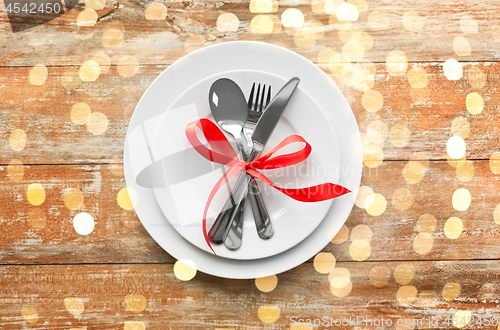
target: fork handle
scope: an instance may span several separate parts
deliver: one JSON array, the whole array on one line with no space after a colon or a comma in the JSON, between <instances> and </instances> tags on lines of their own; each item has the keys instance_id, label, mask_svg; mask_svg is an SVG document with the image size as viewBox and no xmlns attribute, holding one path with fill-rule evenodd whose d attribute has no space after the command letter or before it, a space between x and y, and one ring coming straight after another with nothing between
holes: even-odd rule
<instances>
[{"instance_id":1,"label":"fork handle","mask_svg":"<svg viewBox=\"0 0 500 330\"><path fill-rule=\"evenodd\" d=\"M253 212L254 218L255 223L259 237L263 239L268 239L272 237L274 233L269 214L264 202L258 186L255 179L252 177L249 182L249 190L246 197L250 199L251 207Z\"/></svg>"}]
</instances>

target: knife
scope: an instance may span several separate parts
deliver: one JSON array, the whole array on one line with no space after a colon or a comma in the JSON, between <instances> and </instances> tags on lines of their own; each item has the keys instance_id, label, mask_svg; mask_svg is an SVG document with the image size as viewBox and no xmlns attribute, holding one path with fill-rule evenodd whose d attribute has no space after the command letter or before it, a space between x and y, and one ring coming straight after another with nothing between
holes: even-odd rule
<instances>
[{"instance_id":1,"label":"knife","mask_svg":"<svg viewBox=\"0 0 500 330\"><path fill-rule=\"evenodd\" d=\"M257 123L254 131L252 135L252 139L253 147L247 158L247 162L253 161L261 154L281 117L300 80L299 78L294 77L285 84L269 104ZM222 212L220 213L210 231L211 240L216 244L220 244L224 242L234 219L237 213L238 207L241 202L247 194L248 186L248 182L252 178L244 173L242 173L235 185L232 192L233 200L229 198L224 207Z\"/></svg>"}]
</instances>

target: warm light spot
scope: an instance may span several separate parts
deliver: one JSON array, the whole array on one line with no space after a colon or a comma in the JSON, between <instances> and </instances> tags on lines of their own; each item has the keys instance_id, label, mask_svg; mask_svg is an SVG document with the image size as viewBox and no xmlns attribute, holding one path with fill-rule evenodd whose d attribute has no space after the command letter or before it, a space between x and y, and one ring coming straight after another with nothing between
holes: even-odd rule
<instances>
[{"instance_id":1,"label":"warm light spot","mask_svg":"<svg viewBox=\"0 0 500 330\"><path fill-rule=\"evenodd\" d=\"M475 171L473 162L466 160L468 161L461 161L459 166L456 167L456 174L458 179L463 182L467 182L472 180L474 176Z\"/></svg>"},{"instance_id":2,"label":"warm light spot","mask_svg":"<svg viewBox=\"0 0 500 330\"><path fill-rule=\"evenodd\" d=\"M391 273L390 269L384 266L377 266L372 268L370 272L369 277L370 284L376 287L383 287L388 284L389 281L391 277Z\"/></svg>"},{"instance_id":3,"label":"warm light spot","mask_svg":"<svg viewBox=\"0 0 500 330\"><path fill-rule=\"evenodd\" d=\"M117 202L121 208L122 208L126 210L130 210L134 208L134 206L137 206L138 200L138 195L137 193L134 189L126 187L120 190L117 195Z\"/></svg>"},{"instance_id":4,"label":"warm light spot","mask_svg":"<svg viewBox=\"0 0 500 330\"><path fill-rule=\"evenodd\" d=\"M111 48L119 47L122 44L123 40L123 33L120 29L116 28L109 28L105 30L104 30L101 42L104 47Z\"/></svg>"},{"instance_id":5,"label":"warm light spot","mask_svg":"<svg viewBox=\"0 0 500 330\"><path fill-rule=\"evenodd\" d=\"M302 12L298 9L294 8L289 8L284 11L281 17L281 21L283 26L292 28L295 27L300 27L303 25L304 21L304 16Z\"/></svg>"},{"instance_id":6,"label":"warm light spot","mask_svg":"<svg viewBox=\"0 0 500 330\"><path fill-rule=\"evenodd\" d=\"M292 323L290 326L290 330L313 330L313 327L309 321L309 323L297 322L296 323ZM220 330L222 330L221 328Z\"/></svg>"},{"instance_id":7,"label":"warm light spot","mask_svg":"<svg viewBox=\"0 0 500 330\"><path fill-rule=\"evenodd\" d=\"M496 41L500 41L500 25L498 24L493 24L491 27L491 32L492 38Z\"/></svg>"},{"instance_id":8,"label":"warm light spot","mask_svg":"<svg viewBox=\"0 0 500 330\"><path fill-rule=\"evenodd\" d=\"M370 243L373 235L372 231L369 226L365 225L358 225L352 229L351 234L351 241L362 240L364 240Z\"/></svg>"},{"instance_id":9,"label":"warm light spot","mask_svg":"<svg viewBox=\"0 0 500 330\"><path fill-rule=\"evenodd\" d=\"M97 21L98 17L97 12L93 9L85 9L78 14L76 21L77 25L81 27L91 27L95 25Z\"/></svg>"},{"instance_id":10,"label":"warm light spot","mask_svg":"<svg viewBox=\"0 0 500 330\"><path fill-rule=\"evenodd\" d=\"M411 132L408 127L402 124L397 124L391 128L389 134L389 138L392 144L398 147L404 147L409 141L411 137Z\"/></svg>"},{"instance_id":11,"label":"warm light spot","mask_svg":"<svg viewBox=\"0 0 500 330\"><path fill-rule=\"evenodd\" d=\"M146 325L141 321L125 321L124 324L124 330L146 330Z\"/></svg>"},{"instance_id":12,"label":"warm light spot","mask_svg":"<svg viewBox=\"0 0 500 330\"><path fill-rule=\"evenodd\" d=\"M240 22L238 18L235 14L231 13L224 13L218 16L216 24L218 30L222 32L234 32L238 30Z\"/></svg>"},{"instance_id":13,"label":"warm light spot","mask_svg":"<svg viewBox=\"0 0 500 330\"><path fill-rule=\"evenodd\" d=\"M413 202L413 196L410 190L406 188L399 188L393 192L392 199L391 201L393 205L397 210L402 211L409 209L412 206Z\"/></svg>"},{"instance_id":14,"label":"warm light spot","mask_svg":"<svg viewBox=\"0 0 500 330\"><path fill-rule=\"evenodd\" d=\"M370 50L373 46L373 39L371 35L363 31L357 31L359 32L355 32L352 36L350 40L358 42L362 45L364 50L366 51Z\"/></svg>"},{"instance_id":15,"label":"warm light spot","mask_svg":"<svg viewBox=\"0 0 500 330\"><path fill-rule=\"evenodd\" d=\"M88 235L94 230L95 224L94 220L90 214L83 212L82 213L78 213L73 219L73 226L76 232L81 235Z\"/></svg>"},{"instance_id":16,"label":"warm light spot","mask_svg":"<svg viewBox=\"0 0 500 330\"><path fill-rule=\"evenodd\" d=\"M255 279L255 284L258 289L263 292L270 292L276 288L278 281L278 279L276 275L272 275L270 276L258 278Z\"/></svg>"},{"instance_id":17,"label":"warm light spot","mask_svg":"<svg viewBox=\"0 0 500 330\"><path fill-rule=\"evenodd\" d=\"M410 184L415 184L419 182L423 179L424 172L424 168L422 164L420 162L414 161L409 161L405 166L403 169L402 174L406 181Z\"/></svg>"},{"instance_id":18,"label":"warm light spot","mask_svg":"<svg viewBox=\"0 0 500 330\"><path fill-rule=\"evenodd\" d=\"M40 230L44 229L47 225L47 219L45 214L44 211L39 208L33 208L29 210L28 218L28 222L31 227L36 230Z\"/></svg>"},{"instance_id":19,"label":"warm light spot","mask_svg":"<svg viewBox=\"0 0 500 330\"><path fill-rule=\"evenodd\" d=\"M345 43L342 49L342 53L344 57L347 61L354 62L358 62L362 60L363 59L365 50L363 46L360 42L356 41L347 41L349 42Z\"/></svg>"},{"instance_id":20,"label":"warm light spot","mask_svg":"<svg viewBox=\"0 0 500 330\"><path fill-rule=\"evenodd\" d=\"M124 176L123 157L122 155L113 155L109 162L109 169L113 174L114 175L118 177L122 177Z\"/></svg>"},{"instance_id":21,"label":"warm light spot","mask_svg":"<svg viewBox=\"0 0 500 330\"><path fill-rule=\"evenodd\" d=\"M395 76L401 76L405 74L407 70L408 64L408 60L406 55L403 51L399 50L393 50L387 55L386 62L386 68L390 75Z\"/></svg>"},{"instance_id":22,"label":"warm light spot","mask_svg":"<svg viewBox=\"0 0 500 330\"><path fill-rule=\"evenodd\" d=\"M345 43L351 40L353 36L357 31L350 22L341 22L338 26L338 35L340 40Z\"/></svg>"},{"instance_id":23,"label":"warm light spot","mask_svg":"<svg viewBox=\"0 0 500 330\"><path fill-rule=\"evenodd\" d=\"M48 76L48 71L45 65L41 64L37 64L30 69L29 74L29 80L30 84L38 86L40 86L44 84Z\"/></svg>"},{"instance_id":24,"label":"warm light spot","mask_svg":"<svg viewBox=\"0 0 500 330\"><path fill-rule=\"evenodd\" d=\"M456 239L462 234L463 228L463 223L461 219L457 217L451 217L445 222L444 229L444 235L450 239Z\"/></svg>"},{"instance_id":25,"label":"warm light spot","mask_svg":"<svg viewBox=\"0 0 500 330\"><path fill-rule=\"evenodd\" d=\"M105 132L108 126L108 120L106 116L102 113L98 112L93 112L90 116L90 117L87 123L87 130L93 134L95 135L99 135Z\"/></svg>"},{"instance_id":26,"label":"warm light spot","mask_svg":"<svg viewBox=\"0 0 500 330\"><path fill-rule=\"evenodd\" d=\"M409 11L404 14L402 18L403 26L406 30L411 31L418 31L422 30L424 23L420 15L416 12L412 11Z\"/></svg>"},{"instance_id":27,"label":"warm light spot","mask_svg":"<svg viewBox=\"0 0 500 330\"><path fill-rule=\"evenodd\" d=\"M432 250L434 241L432 234L426 233L419 233L415 238L413 242L413 247L415 251L416 252L421 255L425 255L429 253Z\"/></svg>"},{"instance_id":28,"label":"warm light spot","mask_svg":"<svg viewBox=\"0 0 500 330\"><path fill-rule=\"evenodd\" d=\"M145 11L145 18L148 20L165 20L167 16L167 8L163 3L157 2L147 6L147 7Z\"/></svg>"},{"instance_id":29,"label":"warm light spot","mask_svg":"<svg viewBox=\"0 0 500 330\"><path fill-rule=\"evenodd\" d=\"M471 55L471 52L472 48L470 43L468 39L460 36L453 39L453 48L455 52L458 56L467 56Z\"/></svg>"},{"instance_id":30,"label":"warm light spot","mask_svg":"<svg viewBox=\"0 0 500 330\"><path fill-rule=\"evenodd\" d=\"M375 145L371 144L370 145L363 149L363 161L364 165L370 168L374 168L380 166L383 161L383 150L379 147Z\"/></svg>"},{"instance_id":31,"label":"warm light spot","mask_svg":"<svg viewBox=\"0 0 500 330\"><path fill-rule=\"evenodd\" d=\"M9 163L6 169L7 173L7 177L12 181L16 182L22 180L24 176L24 168L23 164L20 160L16 159L12 159Z\"/></svg>"},{"instance_id":32,"label":"warm light spot","mask_svg":"<svg viewBox=\"0 0 500 330\"><path fill-rule=\"evenodd\" d=\"M493 214L493 218L495 223L500 224L500 204L497 204L497 205L494 210Z\"/></svg>"},{"instance_id":33,"label":"warm light spot","mask_svg":"<svg viewBox=\"0 0 500 330\"><path fill-rule=\"evenodd\" d=\"M79 189L75 188L68 188L70 189L66 189L63 193L63 200L66 207L71 210L76 210L82 207L83 205L84 198L82 193Z\"/></svg>"},{"instance_id":34,"label":"warm light spot","mask_svg":"<svg viewBox=\"0 0 500 330\"><path fill-rule=\"evenodd\" d=\"M335 55L336 55L336 52L330 48L325 48L319 52L317 58L317 62L322 64L329 63L331 58Z\"/></svg>"},{"instance_id":35,"label":"warm light spot","mask_svg":"<svg viewBox=\"0 0 500 330\"><path fill-rule=\"evenodd\" d=\"M458 80L462 77L463 73L462 67L460 63L457 60L453 59L449 59L444 62L443 67L444 74L447 79L452 80Z\"/></svg>"},{"instance_id":36,"label":"warm light spot","mask_svg":"<svg viewBox=\"0 0 500 330\"><path fill-rule=\"evenodd\" d=\"M466 118L462 117L456 117L452 122L452 129L453 135L459 136L464 139L468 137L470 134L470 125Z\"/></svg>"},{"instance_id":37,"label":"warm light spot","mask_svg":"<svg viewBox=\"0 0 500 330\"><path fill-rule=\"evenodd\" d=\"M447 157L447 161L450 166L454 168L456 168L460 166L464 163L465 159L465 153L464 156L458 159L452 159L448 154Z\"/></svg>"},{"instance_id":38,"label":"warm light spot","mask_svg":"<svg viewBox=\"0 0 500 330\"><path fill-rule=\"evenodd\" d=\"M416 228L418 232L423 233L432 233L435 231L437 222L435 217L431 214L423 214L418 219Z\"/></svg>"},{"instance_id":39,"label":"warm light spot","mask_svg":"<svg viewBox=\"0 0 500 330\"><path fill-rule=\"evenodd\" d=\"M33 324L37 322L39 318L38 313L35 307L29 306L25 306L21 308L21 314L24 320L28 323Z\"/></svg>"},{"instance_id":40,"label":"warm light spot","mask_svg":"<svg viewBox=\"0 0 500 330\"><path fill-rule=\"evenodd\" d=\"M375 193L373 202L370 206L366 208L367 213L373 216L378 216L385 212L386 208L386 200L383 195L379 194L380 193Z\"/></svg>"},{"instance_id":41,"label":"warm light spot","mask_svg":"<svg viewBox=\"0 0 500 330\"><path fill-rule=\"evenodd\" d=\"M375 90L368 90L363 94L362 99L362 104L365 110L369 112L374 113L378 111L382 108L384 100L383 97L380 92L379 92Z\"/></svg>"},{"instance_id":42,"label":"warm light spot","mask_svg":"<svg viewBox=\"0 0 500 330\"><path fill-rule=\"evenodd\" d=\"M26 145L27 141L27 137L25 132L21 129L15 129L10 133L9 138L9 144L10 148L14 151L20 151L24 149Z\"/></svg>"},{"instance_id":43,"label":"warm light spot","mask_svg":"<svg viewBox=\"0 0 500 330\"><path fill-rule=\"evenodd\" d=\"M76 316L82 314L85 308L83 301L81 298L71 297L64 299L64 305L66 310L72 315Z\"/></svg>"},{"instance_id":44,"label":"warm light spot","mask_svg":"<svg viewBox=\"0 0 500 330\"><path fill-rule=\"evenodd\" d=\"M428 87L423 87L425 88L411 88L410 91L410 96L414 104L422 104L429 101L430 97L430 91Z\"/></svg>"},{"instance_id":45,"label":"warm light spot","mask_svg":"<svg viewBox=\"0 0 500 330\"><path fill-rule=\"evenodd\" d=\"M61 84L65 89L72 90L76 89L80 86L81 80L78 75L78 69L74 68L70 68L66 70L65 70L62 76L61 77Z\"/></svg>"},{"instance_id":46,"label":"warm light spot","mask_svg":"<svg viewBox=\"0 0 500 330\"><path fill-rule=\"evenodd\" d=\"M334 268L330 273L328 278L330 283L330 290L335 296L340 297L344 297L348 295L351 291L352 287L352 283L350 279L350 271L346 268Z\"/></svg>"},{"instance_id":47,"label":"warm light spot","mask_svg":"<svg viewBox=\"0 0 500 330\"><path fill-rule=\"evenodd\" d=\"M453 319L453 325L458 328L462 328L466 326L467 326L472 319L472 311L460 310L454 314Z\"/></svg>"},{"instance_id":48,"label":"warm light spot","mask_svg":"<svg viewBox=\"0 0 500 330\"><path fill-rule=\"evenodd\" d=\"M174 263L173 271L175 275L179 280L184 281L188 281L195 277L197 270L196 266L194 262L190 260L179 260Z\"/></svg>"},{"instance_id":49,"label":"warm light spot","mask_svg":"<svg viewBox=\"0 0 500 330\"><path fill-rule=\"evenodd\" d=\"M375 11L370 12L370 13L368 17L368 23L371 28L374 29L380 30L389 28L390 22L388 15L384 12L375 10Z\"/></svg>"},{"instance_id":50,"label":"warm light spot","mask_svg":"<svg viewBox=\"0 0 500 330\"><path fill-rule=\"evenodd\" d=\"M134 75L138 72L139 65L138 61L134 56L128 55L121 57L117 64L117 70L120 75L125 77L129 77Z\"/></svg>"},{"instance_id":51,"label":"warm light spot","mask_svg":"<svg viewBox=\"0 0 500 330\"><path fill-rule=\"evenodd\" d=\"M347 226L345 225L344 224L336 235L331 241L331 243L336 244L340 244L344 243L347 239L349 234L349 230ZM500 214L499 216L499 222L500 220Z\"/></svg>"},{"instance_id":52,"label":"warm light spot","mask_svg":"<svg viewBox=\"0 0 500 330\"><path fill-rule=\"evenodd\" d=\"M398 302L402 304L409 304L413 303L416 299L418 294L418 290L413 286L403 286L401 287L400 287L396 295Z\"/></svg>"},{"instance_id":53,"label":"warm light spot","mask_svg":"<svg viewBox=\"0 0 500 330\"><path fill-rule=\"evenodd\" d=\"M455 299L459 296L461 291L461 287L460 283L450 282L444 286L442 292L442 296L445 300L449 301L453 301Z\"/></svg>"},{"instance_id":54,"label":"warm light spot","mask_svg":"<svg viewBox=\"0 0 500 330\"><path fill-rule=\"evenodd\" d=\"M257 315L262 322L268 324L276 322L279 319L280 315L280 307L278 306L263 305L258 307Z\"/></svg>"},{"instance_id":55,"label":"warm light spot","mask_svg":"<svg viewBox=\"0 0 500 330\"><path fill-rule=\"evenodd\" d=\"M330 286L330 290L333 295L340 298L347 297L345 296L349 295L352 289L352 282L349 280L348 280L346 285L342 287L339 287L332 284Z\"/></svg>"},{"instance_id":56,"label":"warm light spot","mask_svg":"<svg viewBox=\"0 0 500 330\"><path fill-rule=\"evenodd\" d=\"M476 66L471 68L468 72L468 76L469 82L473 88L477 89L481 89L482 88L486 85L486 81L487 81L486 75L482 69Z\"/></svg>"},{"instance_id":57,"label":"warm light spot","mask_svg":"<svg viewBox=\"0 0 500 330\"><path fill-rule=\"evenodd\" d=\"M358 261L363 261L369 258L369 257L371 253L371 247L369 243L369 242L364 239L359 239L352 242L349 249L349 253L352 259Z\"/></svg>"},{"instance_id":58,"label":"warm light spot","mask_svg":"<svg viewBox=\"0 0 500 330\"><path fill-rule=\"evenodd\" d=\"M111 61L108 55L102 52L100 52L92 57L92 60L98 63L101 73L104 73L108 71L110 67Z\"/></svg>"},{"instance_id":59,"label":"warm light spot","mask_svg":"<svg viewBox=\"0 0 500 330\"><path fill-rule=\"evenodd\" d=\"M375 197L372 188L371 188L367 186L361 186L358 191L358 194L355 201L356 206L360 207L360 208L364 209L372 205Z\"/></svg>"},{"instance_id":60,"label":"warm light spot","mask_svg":"<svg viewBox=\"0 0 500 330\"><path fill-rule=\"evenodd\" d=\"M352 4L345 2L339 5L336 11L336 15L339 21L351 21L349 22L357 21L359 17L359 12L357 8L357 7Z\"/></svg>"},{"instance_id":61,"label":"warm light spot","mask_svg":"<svg viewBox=\"0 0 500 330\"><path fill-rule=\"evenodd\" d=\"M99 65L96 61L92 60L87 60L89 61L86 61L80 66L79 71L79 76L81 80L87 82L91 82L96 81L100 73L100 69Z\"/></svg>"},{"instance_id":62,"label":"warm light spot","mask_svg":"<svg viewBox=\"0 0 500 330\"><path fill-rule=\"evenodd\" d=\"M413 279L415 275L415 269L412 264L408 263L405 263L398 265L394 271L394 275L393 275L395 280L398 284L405 285L409 284Z\"/></svg>"},{"instance_id":63,"label":"warm light spot","mask_svg":"<svg viewBox=\"0 0 500 330\"><path fill-rule=\"evenodd\" d=\"M467 95L466 100L466 107L470 114L476 115L482 113L484 108L484 102L482 96L476 92L472 92Z\"/></svg>"},{"instance_id":64,"label":"warm light spot","mask_svg":"<svg viewBox=\"0 0 500 330\"><path fill-rule=\"evenodd\" d=\"M463 16L460 20L460 26L462 30L465 34L474 34L478 33L478 25L476 21L471 17L467 15Z\"/></svg>"},{"instance_id":65,"label":"warm light spot","mask_svg":"<svg viewBox=\"0 0 500 330\"><path fill-rule=\"evenodd\" d=\"M146 299L143 295L139 294L132 294L130 295L126 295L125 300L125 305L128 311L130 311L134 313L140 313L146 309L147 303Z\"/></svg>"},{"instance_id":66,"label":"warm light spot","mask_svg":"<svg viewBox=\"0 0 500 330\"><path fill-rule=\"evenodd\" d=\"M87 103L82 102L78 102L72 106L70 113L70 118L72 122L78 125L82 125L87 123L89 120L91 116L91 109Z\"/></svg>"},{"instance_id":67,"label":"warm light spot","mask_svg":"<svg viewBox=\"0 0 500 330\"><path fill-rule=\"evenodd\" d=\"M315 40L320 39L324 37L325 29L323 25L320 21L312 20L304 23L301 29L303 32L304 37L308 39Z\"/></svg>"},{"instance_id":68,"label":"warm light spot","mask_svg":"<svg viewBox=\"0 0 500 330\"><path fill-rule=\"evenodd\" d=\"M253 34L269 34L273 32L274 24L273 20L267 15L256 15L252 20L250 24L250 28Z\"/></svg>"},{"instance_id":69,"label":"warm light spot","mask_svg":"<svg viewBox=\"0 0 500 330\"><path fill-rule=\"evenodd\" d=\"M455 159L459 159L463 157L464 157L466 150L466 146L465 142L462 137L458 136L452 136L447 142L446 150L450 158Z\"/></svg>"},{"instance_id":70,"label":"warm light spot","mask_svg":"<svg viewBox=\"0 0 500 330\"><path fill-rule=\"evenodd\" d=\"M304 48L309 48L313 47L316 43L316 39L306 37L306 36L305 32L303 28L299 28L295 33L293 37L294 43L297 47Z\"/></svg>"},{"instance_id":71,"label":"warm light spot","mask_svg":"<svg viewBox=\"0 0 500 330\"><path fill-rule=\"evenodd\" d=\"M37 183L34 183L29 185L26 192L26 196L28 201L31 205L37 206L43 204L45 200L46 196L45 190L41 184Z\"/></svg>"},{"instance_id":72,"label":"warm light spot","mask_svg":"<svg viewBox=\"0 0 500 330\"><path fill-rule=\"evenodd\" d=\"M274 7L277 9L277 5L278 4L274 5L272 0L251 0L249 6L250 12L253 13L270 13L274 11Z\"/></svg>"},{"instance_id":73,"label":"warm light spot","mask_svg":"<svg viewBox=\"0 0 500 330\"><path fill-rule=\"evenodd\" d=\"M205 41L204 37L200 35L194 34L195 35L191 35L187 38L186 39L184 43L184 49L189 53L202 48Z\"/></svg>"},{"instance_id":74,"label":"warm light spot","mask_svg":"<svg viewBox=\"0 0 500 330\"><path fill-rule=\"evenodd\" d=\"M408 72L408 81L412 88L416 88L418 89L426 87L428 83L428 76L425 70L421 67L412 67Z\"/></svg>"},{"instance_id":75,"label":"warm light spot","mask_svg":"<svg viewBox=\"0 0 500 330\"><path fill-rule=\"evenodd\" d=\"M99 10L103 10L106 4L106 0L86 0L85 3L85 8L88 9Z\"/></svg>"},{"instance_id":76,"label":"warm light spot","mask_svg":"<svg viewBox=\"0 0 500 330\"><path fill-rule=\"evenodd\" d=\"M313 265L316 271L323 274L326 274L330 272L334 269L336 261L335 257L330 253L318 253L315 257L313 263Z\"/></svg>"},{"instance_id":77,"label":"warm light spot","mask_svg":"<svg viewBox=\"0 0 500 330\"><path fill-rule=\"evenodd\" d=\"M490 157L489 166L491 171L495 174L500 174L500 152L494 152Z\"/></svg>"},{"instance_id":78,"label":"warm light spot","mask_svg":"<svg viewBox=\"0 0 500 330\"><path fill-rule=\"evenodd\" d=\"M459 211L463 211L467 210L470 205L471 201L471 196L470 192L466 189L464 188L458 188L454 193L452 199L452 203L454 208Z\"/></svg>"}]
</instances>

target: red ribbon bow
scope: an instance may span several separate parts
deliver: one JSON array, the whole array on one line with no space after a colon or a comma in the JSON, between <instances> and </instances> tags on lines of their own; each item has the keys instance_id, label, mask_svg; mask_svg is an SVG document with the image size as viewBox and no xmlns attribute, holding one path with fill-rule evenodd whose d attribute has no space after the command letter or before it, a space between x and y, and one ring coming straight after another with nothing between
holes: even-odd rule
<instances>
[{"instance_id":1,"label":"red ribbon bow","mask_svg":"<svg viewBox=\"0 0 500 330\"><path fill-rule=\"evenodd\" d=\"M219 189L231 178L237 174L244 171L251 176L260 180L290 197L298 201L305 202L317 202L335 198L351 192L349 189L329 182L309 187L294 189L278 187L263 174L257 170L268 170L291 166L299 163L305 160L310 155L312 148L305 139L298 135L291 135L286 138L274 148L264 155L260 156L250 163L240 159L234 149L216 124L207 119L201 119L187 125L185 131L189 142L198 153L209 161L230 166L230 168L218 181L213 188L210 194L206 204L203 216L203 234L206 241L211 250L215 253L211 246L206 226L206 219L208 210L213 198ZM306 144L300 151L273 157L274 154L287 145L298 142ZM211 149L207 148L199 139L197 135L197 128L203 134Z\"/></svg>"}]
</instances>

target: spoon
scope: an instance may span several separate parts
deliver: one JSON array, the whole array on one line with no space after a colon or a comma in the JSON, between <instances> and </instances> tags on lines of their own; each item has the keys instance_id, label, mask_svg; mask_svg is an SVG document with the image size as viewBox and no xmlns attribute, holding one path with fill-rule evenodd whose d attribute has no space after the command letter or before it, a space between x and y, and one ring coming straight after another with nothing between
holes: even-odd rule
<instances>
[{"instance_id":1,"label":"spoon","mask_svg":"<svg viewBox=\"0 0 500 330\"><path fill-rule=\"evenodd\" d=\"M234 137L238 148L238 153L241 159L245 159L243 152L243 137L242 133L248 114L247 102L243 93L237 84L232 80L225 78L221 78L213 83L209 92L209 103L212 114L215 120L220 127ZM234 207L230 208L236 213L233 223L226 221L216 221L210 231L212 241L216 244L220 244L224 242L227 248L231 250L238 249L241 244L242 230L237 230L238 224L241 224L243 220L243 208L245 203L241 202L239 207ZM234 200L232 194L229 194L233 205L237 204ZM232 218L233 214L228 214L228 220ZM229 236L229 239L225 239Z\"/></svg>"}]
</instances>

